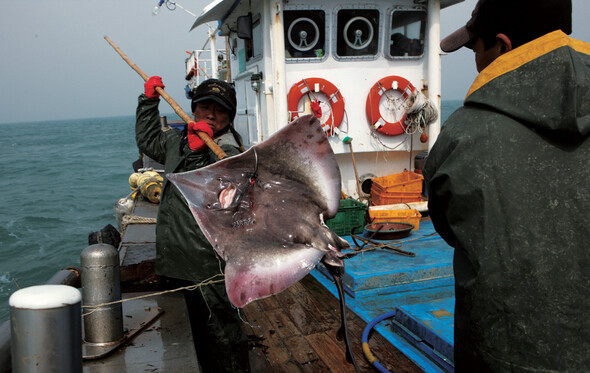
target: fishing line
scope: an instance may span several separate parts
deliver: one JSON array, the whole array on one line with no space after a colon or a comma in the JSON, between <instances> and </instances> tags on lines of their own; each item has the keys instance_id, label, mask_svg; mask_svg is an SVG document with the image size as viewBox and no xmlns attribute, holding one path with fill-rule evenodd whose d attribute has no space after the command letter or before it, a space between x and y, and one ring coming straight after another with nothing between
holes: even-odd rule
<instances>
[{"instance_id":1,"label":"fishing line","mask_svg":"<svg viewBox=\"0 0 590 373\"><path fill-rule=\"evenodd\" d=\"M175 292L182 290L187 290L192 291L207 285L215 284L219 283L223 283L225 279L221 279L213 280L219 276L225 276L222 274L217 274L205 280L198 284L191 285L162 291L119 300L95 305L82 305L82 308L88 308L93 310L89 312L82 315L82 316L86 316L96 311L99 311L99 308L115 304L122 303L134 300L142 299L159 295Z\"/></svg>"},{"instance_id":2,"label":"fishing line","mask_svg":"<svg viewBox=\"0 0 590 373\"><path fill-rule=\"evenodd\" d=\"M252 146L253 153L254 151L255 161L255 167L253 175L253 176L255 179L258 171L258 158L256 149L253 147Z\"/></svg>"}]
</instances>

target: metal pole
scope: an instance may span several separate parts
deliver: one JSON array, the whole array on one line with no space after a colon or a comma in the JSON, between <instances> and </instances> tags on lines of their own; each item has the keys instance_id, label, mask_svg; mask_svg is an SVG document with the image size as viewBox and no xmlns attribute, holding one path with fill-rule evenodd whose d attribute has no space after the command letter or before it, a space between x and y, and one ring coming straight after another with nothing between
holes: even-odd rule
<instances>
[{"instance_id":1,"label":"metal pole","mask_svg":"<svg viewBox=\"0 0 590 373\"><path fill-rule=\"evenodd\" d=\"M10 320L5 320L0 326L0 372L2 373L11 371L11 350L10 346L11 342ZM79 274L80 270L74 267L68 267L59 271L55 274L44 284L49 285L67 285L79 288L80 286L80 276Z\"/></svg>"},{"instance_id":2,"label":"metal pole","mask_svg":"<svg viewBox=\"0 0 590 373\"><path fill-rule=\"evenodd\" d=\"M232 76L231 67L230 54L229 37L225 36L225 46L226 50L225 54L227 74L226 75L226 81L228 82L232 82Z\"/></svg>"},{"instance_id":3,"label":"metal pole","mask_svg":"<svg viewBox=\"0 0 590 373\"><path fill-rule=\"evenodd\" d=\"M277 131L288 123L287 97L285 53L285 43L283 17L283 1L272 1L271 35L273 44L272 57L273 69L274 73L272 77L273 81L273 89L275 104L275 114L274 123L275 121L274 131Z\"/></svg>"},{"instance_id":4,"label":"metal pole","mask_svg":"<svg viewBox=\"0 0 590 373\"><path fill-rule=\"evenodd\" d=\"M11 368L11 350L10 346L11 342L10 320L5 320L0 326L0 372L4 373L6 372L10 372Z\"/></svg>"},{"instance_id":5,"label":"metal pole","mask_svg":"<svg viewBox=\"0 0 590 373\"><path fill-rule=\"evenodd\" d=\"M121 303L104 305L108 303L121 300L119 257L119 253L114 246L106 244L95 244L84 249L81 254L83 301L86 308L84 320L84 338L87 343L107 343L116 342L124 337L123 330L122 308Z\"/></svg>"},{"instance_id":6,"label":"metal pole","mask_svg":"<svg viewBox=\"0 0 590 373\"><path fill-rule=\"evenodd\" d=\"M216 44L215 31L211 28L209 31L210 46L211 54L211 62L212 76L215 80L219 78L218 66L217 55L217 48Z\"/></svg>"},{"instance_id":7,"label":"metal pole","mask_svg":"<svg viewBox=\"0 0 590 373\"><path fill-rule=\"evenodd\" d=\"M435 106L438 112L438 116L436 120L428 126L429 130L428 137L429 135L428 149L430 150L436 141L440 132L441 122L441 72L440 41L440 0L429 0L428 3L428 88L428 98Z\"/></svg>"},{"instance_id":8,"label":"metal pole","mask_svg":"<svg viewBox=\"0 0 590 373\"><path fill-rule=\"evenodd\" d=\"M79 290L70 286L62 285L39 285L19 290L12 294L9 300L11 319L11 337L12 371L16 373L27 372L82 372L81 296Z\"/></svg>"}]
</instances>

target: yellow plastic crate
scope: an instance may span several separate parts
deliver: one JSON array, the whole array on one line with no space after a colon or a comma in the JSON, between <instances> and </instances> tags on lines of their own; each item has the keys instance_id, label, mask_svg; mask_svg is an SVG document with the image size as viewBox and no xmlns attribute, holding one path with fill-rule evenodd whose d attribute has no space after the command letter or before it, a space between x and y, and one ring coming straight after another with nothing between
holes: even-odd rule
<instances>
[{"instance_id":1,"label":"yellow plastic crate","mask_svg":"<svg viewBox=\"0 0 590 373\"><path fill-rule=\"evenodd\" d=\"M418 202L422 200L422 192L423 176L414 172L404 171L404 172L383 177L374 178L371 189L372 204L377 205L383 205L399 203Z\"/></svg>"},{"instance_id":2,"label":"yellow plastic crate","mask_svg":"<svg viewBox=\"0 0 590 373\"><path fill-rule=\"evenodd\" d=\"M385 192L380 192L372 189L371 196L371 200L373 205L385 205L401 203L417 202L421 202L422 198L421 193L410 193L398 192L400 193L393 192L389 193Z\"/></svg>"},{"instance_id":3,"label":"yellow plastic crate","mask_svg":"<svg viewBox=\"0 0 590 373\"><path fill-rule=\"evenodd\" d=\"M423 176L414 172L405 170L404 172L387 176L374 178L372 179L374 187L380 188L387 192L415 192L422 193L422 186Z\"/></svg>"},{"instance_id":4,"label":"yellow plastic crate","mask_svg":"<svg viewBox=\"0 0 590 373\"><path fill-rule=\"evenodd\" d=\"M371 223L380 222L397 222L408 223L414 225L414 231L419 229L420 220L422 216L419 211L414 209L396 210L386 210L376 209L370 206L369 211L369 217Z\"/></svg>"}]
</instances>

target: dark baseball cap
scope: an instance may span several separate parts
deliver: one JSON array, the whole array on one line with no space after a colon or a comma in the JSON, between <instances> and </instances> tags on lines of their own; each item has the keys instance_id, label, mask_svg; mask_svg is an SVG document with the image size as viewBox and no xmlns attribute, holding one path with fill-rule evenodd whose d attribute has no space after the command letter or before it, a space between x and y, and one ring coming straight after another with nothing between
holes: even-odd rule
<instances>
[{"instance_id":1,"label":"dark baseball cap","mask_svg":"<svg viewBox=\"0 0 590 373\"><path fill-rule=\"evenodd\" d=\"M439 45L444 52L453 52L464 46L470 47L470 42L477 37L481 37L503 33L509 37L515 47L519 46L555 30L560 30L569 35L571 31L571 19L572 7L571 0L479 0L473 10L471 19L465 25L443 39Z\"/></svg>"},{"instance_id":2,"label":"dark baseball cap","mask_svg":"<svg viewBox=\"0 0 590 373\"><path fill-rule=\"evenodd\" d=\"M191 109L194 114L197 103L202 101L211 100L217 103L226 109L227 109L230 115L230 122L235 118L237 101L236 103L236 93L234 88L231 84L221 80L215 79L208 79L200 84L195 90L192 96Z\"/></svg>"}]
</instances>

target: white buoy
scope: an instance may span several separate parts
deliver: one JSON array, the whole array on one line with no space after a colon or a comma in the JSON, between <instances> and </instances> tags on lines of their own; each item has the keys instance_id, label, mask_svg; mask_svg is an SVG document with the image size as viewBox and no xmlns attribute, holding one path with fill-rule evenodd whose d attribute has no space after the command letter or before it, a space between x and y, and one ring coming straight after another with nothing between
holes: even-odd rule
<instances>
[{"instance_id":1,"label":"white buoy","mask_svg":"<svg viewBox=\"0 0 590 373\"><path fill-rule=\"evenodd\" d=\"M78 289L65 285L41 285L25 288L14 292L9 299L11 323L11 351L12 369L13 373L30 372L82 372L82 339L81 316L81 295Z\"/></svg>"}]
</instances>

